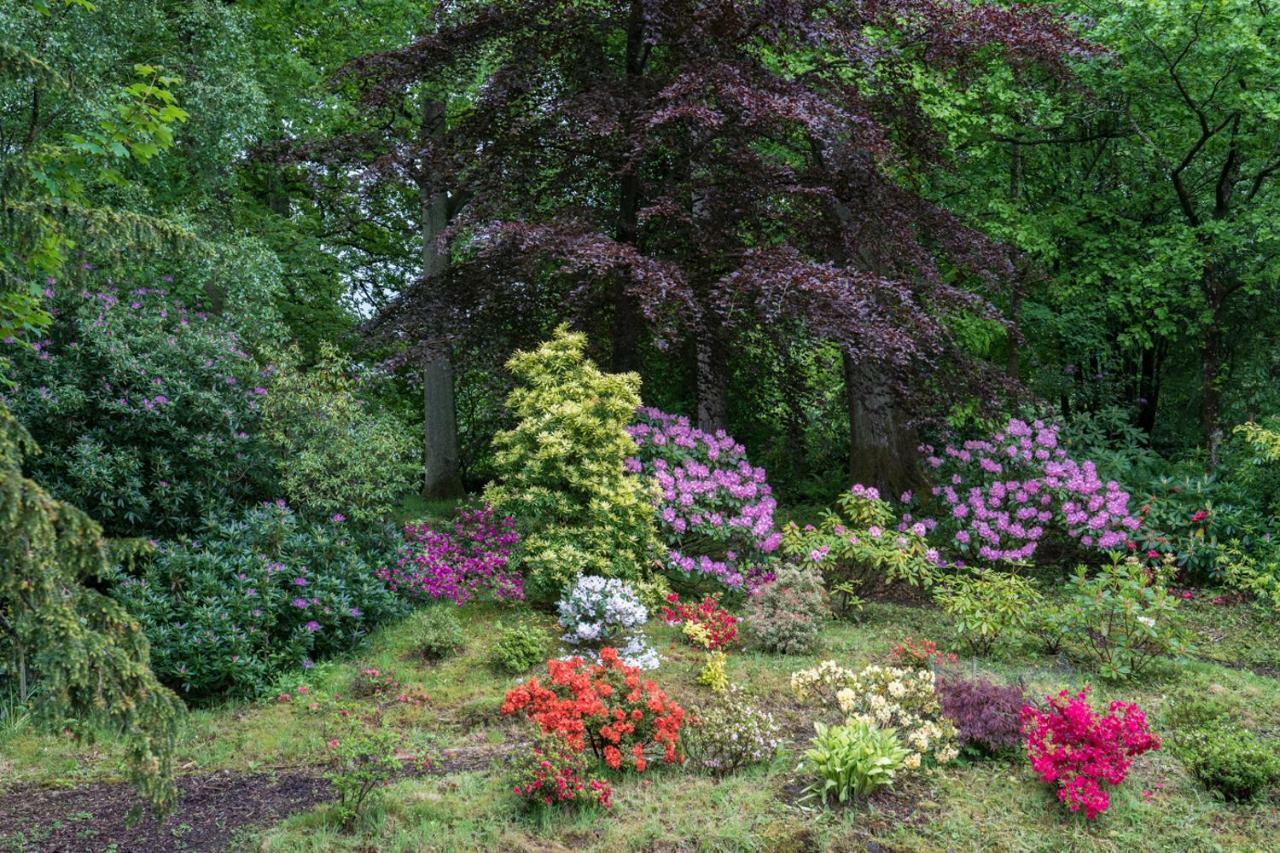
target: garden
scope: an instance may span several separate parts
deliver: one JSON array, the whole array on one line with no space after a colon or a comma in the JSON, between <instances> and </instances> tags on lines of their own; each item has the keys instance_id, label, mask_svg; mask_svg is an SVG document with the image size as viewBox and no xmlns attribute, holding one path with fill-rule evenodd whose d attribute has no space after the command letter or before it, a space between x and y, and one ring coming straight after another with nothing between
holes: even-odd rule
<instances>
[{"instance_id":1,"label":"garden","mask_svg":"<svg viewBox=\"0 0 1280 853\"><path fill-rule=\"evenodd\" d=\"M459 2L168 4L143 0L37 0L0 11L0 231L0 851L639 850L1267 850L1280 834L1280 376L1275 222L1280 201L1280 20L1246 0L1078 3Z\"/></svg>"}]
</instances>

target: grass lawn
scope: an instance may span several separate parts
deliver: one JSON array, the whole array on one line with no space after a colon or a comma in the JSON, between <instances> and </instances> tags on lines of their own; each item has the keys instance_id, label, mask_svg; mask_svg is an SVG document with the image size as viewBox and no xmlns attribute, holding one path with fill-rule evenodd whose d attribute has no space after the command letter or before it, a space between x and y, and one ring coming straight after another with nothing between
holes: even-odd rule
<instances>
[{"instance_id":1,"label":"grass lawn","mask_svg":"<svg viewBox=\"0 0 1280 853\"><path fill-rule=\"evenodd\" d=\"M430 700L422 706L397 706L391 713L409 741L438 757L434 770L407 774L386 788L352 833L339 832L323 792L263 824L261 818L227 828L228 843L236 849L275 851L368 850L864 850L1276 850L1280 819L1275 798L1238 806L1220 802L1198 785L1167 748L1138 758L1125 784L1112 791L1112 809L1092 823L1064 811L1049 787L1034 779L1024 760L964 763L901 779L896 787L855 806L826 809L799 799L797 756L810 727L808 712L789 697L789 673L829 656L853 668L887 659L889 649L907 635L955 646L944 616L934 608L871 602L859 622L833 621L826 627L820 654L796 658L736 650L729 655L729 677L779 717L790 744L772 763L718 781L676 768L655 766L646 774L615 777L614 809L536 818L523 814L504 780L502 757L529 735L525 724L499 715L501 696L516 680L489 669L487 648L496 622L516 619L523 611L476 604L462 611L468 643L459 654L431 664L415 652L416 625L423 611L377 633L350 659L320 664L305 675L310 688L347 692L362 669L372 666L423 687ZM1172 695L1196 690L1229 697L1257 731L1280 732L1280 629L1268 614L1246 605L1214 606L1206 594L1184 608L1201 642L1195 659L1180 665L1161 665L1134 684L1095 684L1095 702L1120 698L1140 704L1160 734ZM296 704L272 700L193 710L183 724L177 758L183 774L204 779L219 771L247 786L285 774L312 773L325 750L322 735ZM30 722L15 721L0 730L0 804L47 795L46 786L77 790L116 778L122 758L108 743L83 745L41 732ZM961 660L963 669L1025 684L1029 692L1040 695L1097 681L1065 660L1040 655L1031 647L1008 643L984 661ZM651 622L648 632L663 658L656 680L687 708L710 694L695 682L704 658L668 626ZM16 831L0 818L0 849L37 849L52 829L33 824ZM199 828L179 812L168 824L171 849L202 849ZM62 820L78 819L86 851L105 838L91 801Z\"/></svg>"}]
</instances>

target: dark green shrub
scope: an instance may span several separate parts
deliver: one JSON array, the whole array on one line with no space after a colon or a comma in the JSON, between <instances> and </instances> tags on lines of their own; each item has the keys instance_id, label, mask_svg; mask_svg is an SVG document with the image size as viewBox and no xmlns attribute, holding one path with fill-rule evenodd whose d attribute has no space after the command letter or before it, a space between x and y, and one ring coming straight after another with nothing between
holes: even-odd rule
<instances>
[{"instance_id":1,"label":"dark green shrub","mask_svg":"<svg viewBox=\"0 0 1280 853\"><path fill-rule=\"evenodd\" d=\"M1227 723L1218 723L1178 734L1174 751L1205 788L1229 801L1238 802L1250 800L1280 782L1280 757L1274 745L1246 729Z\"/></svg>"},{"instance_id":2,"label":"dark green shrub","mask_svg":"<svg viewBox=\"0 0 1280 853\"><path fill-rule=\"evenodd\" d=\"M415 647L422 657L431 661L443 659L458 651L466 643L461 621L457 614L457 607L452 605L442 605L429 608L420 612L417 617L415 628Z\"/></svg>"},{"instance_id":3,"label":"dark green shrub","mask_svg":"<svg viewBox=\"0 0 1280 853\"><path fill-rule=\"evenodd\" d=\"M490 655L490 663L497 670L517 675L526 672L534 666L545 661L551 644L551 637L543 628L523 621L515 625L507 627L498 626L497 638Z\"/></svg>"},{"instance_id":4,"label":"dark green shrub","mask_svg":"<svg viewBox=\"0 0 1280 853\"><path fill-rule=\"evenodd\" d=\"M374 569L392 556L384 537L365 536L342 522L306 522L281 503L260 506L236 518L209 523L198 538L162 543L136 576L120 575L113 594L139 620L150 642L153 668L160 679L189 699L258 695L282 672L308 667L315 659L349 650L371 627L402 611L404 606L374 575Z\"/></svg>"}]
</instances>

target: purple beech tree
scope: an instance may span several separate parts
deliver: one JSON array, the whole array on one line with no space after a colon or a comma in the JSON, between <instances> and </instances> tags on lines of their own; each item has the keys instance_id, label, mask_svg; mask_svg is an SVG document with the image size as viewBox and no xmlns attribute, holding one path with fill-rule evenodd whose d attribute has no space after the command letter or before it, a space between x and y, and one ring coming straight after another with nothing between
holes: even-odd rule
<instances>
[{"instance_id":1,"label":"purple beech tree","mask_svg":"<svg viewBox=\"0 0 1280 853\"><path fill-rule=\"evenodd\" d=\"M448 126L440 133L388 140L379 168L391 173L408 163L437 177L457 211L437 240L451 263L401 295L380 317L375 328L402 341L439 342L519 324L530 304L556 305L611 336L615 369L637 368L641 344L693 339L699 427L712 430L725 425L729 355L741 329L787 330L796 322L842 348L851 432L851 476L895 490L913 479L910 416L935 406L940 394L985 384L988 394L1002 383L961 351L947 323L956 314L995 316L983 288L1013 274L1008 252L922 196L919 183L946 155L942 137L921 108L914 79L922 67L960 82L1000 62L1022 73L1066 75L1065 59L1087 49L1047 9L941 0L868 0L861 2L709 0L507 0L442 5L439 27L403 49L361 56L346 68L369 109L393 112L421 93L468 90L450 103Z\"/></svg>"}]
</instances>

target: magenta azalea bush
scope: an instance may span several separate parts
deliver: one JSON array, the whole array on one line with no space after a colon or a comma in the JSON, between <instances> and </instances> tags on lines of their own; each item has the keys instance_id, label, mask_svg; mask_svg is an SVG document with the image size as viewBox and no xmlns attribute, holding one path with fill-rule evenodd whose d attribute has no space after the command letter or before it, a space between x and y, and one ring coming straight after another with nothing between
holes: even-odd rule
<instances>
[{"instance_id":1,"label":"magenta azalea bush","mask_svg":"<svg viewBox=\"0 0 1280 853\"><path fill-rule=\"evenodd\" d=\"M763 468L750 465L743 446L722 431L711 434L693 427L687 418L652 408L640 408L635 423L627 429L638 448L637 456L627 460L628 471L655 479L660 489L657 506L658 530L668 548L666 556L669 569L685 576L699 575L714 579L730 589L753 590L772 579L773 556L782 540L774 522L775 501Z\"/></svg>"},{"instance_id":2,"label":"magenta azalea bush","mask_svg":"<svg viewBox=\"0 0 1280 853\"><path fill-rule=\"evenodd\" d=\"M1074 812L1084 810L1086 819L1093 819L1110 807L1109 793L1103 785L1114 786L1123 783L1133 759L1140 754L1161 747L1160 738L1150 731L1145 715L1136 704L1112 701L1105 716L1096 712L1088 702L1088 687L1074 696L1064 690L1055 697L1047 697L1048 705L1042 710L1026 704L1021 713L1027 754L1033 770L1042 781L1058 786L1058 798Z\"/></svg>"},{"instance_id":3,"label":"magenta azalea bush","mask_svg":"<svg viewBox=\"0 0 1280 853\"><path fill-rule=\"evenodd\" d=\"M479 509L459 509L452 531L439 531L424 523L407 525L404 529L404 543L395 564L381 568L376 574L391 590L411 599L424 598L449 600L461 605L477 596L488 595L497 600L519 601L524 599L523 577L510 564L510 556L519 539L512 516L497 517L495 512L487 505Z\"/></svg>"},{"instance_id":4,"label":"magenta azalea bush","mask_svg":"<svg viewBox=\"0 0 1280 853\"><path fill-rule=\"evenodd\" d=\"M1093 462L1076 462L1059 445L1058 427L1039 420L1029 423L1015 418L988 439L966 441L960 446L947 445L939 456L930 445L925 447L927 465L941 476L932 493L946 505L956 547L988 561L1029 559L1042 541L1057 533L1086 548L1105 550L1124 548L1141 521L1129 511L1129 495L1114 481L1102 481Z\"/></svg>"}]
</instances>

